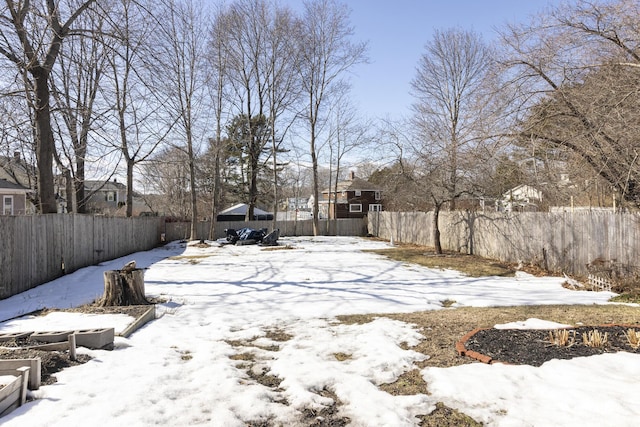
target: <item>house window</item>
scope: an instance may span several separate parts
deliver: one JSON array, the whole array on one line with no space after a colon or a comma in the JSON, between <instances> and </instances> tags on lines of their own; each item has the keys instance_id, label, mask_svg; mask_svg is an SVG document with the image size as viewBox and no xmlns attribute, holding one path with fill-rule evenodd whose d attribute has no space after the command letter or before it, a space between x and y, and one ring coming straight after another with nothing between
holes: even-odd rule
<instances>
[{"instance_id":1,"label":"house window","mask_svg":"<svg viewBox=\"0 0 640 427\"><path fill-rule=\"evenodd\" d=\"M107 192L107 201L111 202L115 201L115 196L114 192Z\"/></svg>"},{"instance_id":2,"label":"house window","mask_svg":"<svg viewBox=\"0 0 640 427\"><path fill-rule=\"evenodd\" d=\"M4 196L3 199L3 203L2 214L5 215L13 215L13 196Z\"/></svg>"},{"instance_id":3,"label":"house window","mask_svg":"<svg viewBox=\"0 0 640 427\"><path fill-rule=\"evenodd\" d=\"M381 200L381 192L379 191L375 191L375 200Z\"/></svg>"},{"instance_id":4,"label":"house window","mask_svg":"<svg viewBox=\"0 0 640 427\"><path fill-rule=\"evenodd\" d=\"M362 212L362 205L360 204L350 204L349 207L349 212Z\"/></svg>"},{"instance_id":5,"label":"house window","mask_svg":"<svg viewBox=\"0 0 640 427\"><path fill-rule=\"evenodd\" d=\"M380 204L370 204L369 207L369 211L374 212L382 211L382 205Z\"/></svg>"},{"instance_id":6,"label":"house window","mask_svg":"<svg viewBox=\"0 0 640 427\"><path fill-rule=\"evenodd\" d=\"M361 190L355 190L355 196L357 197L361 196Z\"/></svg>"}]
</instances>

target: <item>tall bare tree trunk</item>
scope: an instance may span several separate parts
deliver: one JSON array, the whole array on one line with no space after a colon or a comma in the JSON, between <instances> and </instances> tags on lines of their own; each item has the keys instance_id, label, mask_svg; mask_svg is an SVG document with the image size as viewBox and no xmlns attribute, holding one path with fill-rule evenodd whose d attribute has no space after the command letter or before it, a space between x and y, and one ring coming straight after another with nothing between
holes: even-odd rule
<instances>
[{"instance_id":1,"label":"tall bare tree trunk","mask_svg":"<svg viewBox=\"0 0 640 427\"><path fill-rule=\"evenodd\" d=\"M439 227L439 216L441 208L441 204L436 202L434 204L433 227L434 248L436 254L443 254L441 243L441 235ZM435 202L435 197L434 200Z\"/></svg>"},{"instance_id":2,"label":"tall bare tree trunk","mask_svg":"<svg viewBox=\"0 0 640 427\"><path fill-rule=\"evenodd\" d=\"M33 76L35 81L35 118L37 137L36 143L37 171L37 180L39 200L39 211L44 214L51 213L57 213L57 206L55 198L55 192L53 176L53 157L55 146L51 124L50 97L48 82L49 72L40 66L31 70Z\"/></svg>"}]
</instances>

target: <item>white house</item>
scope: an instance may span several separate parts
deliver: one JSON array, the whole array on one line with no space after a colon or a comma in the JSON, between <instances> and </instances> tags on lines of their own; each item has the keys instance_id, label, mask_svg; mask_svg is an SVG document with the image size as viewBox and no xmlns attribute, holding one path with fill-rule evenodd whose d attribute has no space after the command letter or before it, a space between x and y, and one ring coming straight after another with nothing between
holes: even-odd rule
<instances>
[{"instance_id":1,"label":"white house","mask_svg":"<svg viewBox=\"0 0 640 427\"><path fill-rule=\"evenodd\" d=\"M496 202L498 211L537 211L539 205L543 199L543 195L541 191L531 186L525 184L521 184L503 193L502 198Z\"/></svg>"}]
</instances>

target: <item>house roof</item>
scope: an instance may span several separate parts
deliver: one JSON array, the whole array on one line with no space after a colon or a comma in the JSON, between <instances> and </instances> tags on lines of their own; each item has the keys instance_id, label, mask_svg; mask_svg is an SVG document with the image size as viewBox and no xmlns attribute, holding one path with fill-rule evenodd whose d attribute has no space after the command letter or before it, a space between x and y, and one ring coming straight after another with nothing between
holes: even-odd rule
<instances>
[{"instance_id":1,"label":"house roof","mask_svg":"<svg viewBox=\"0 0 640 427\"><path fill-rule=\"evenodd\" d=\"M126 190L126 185L122 183L115 181L111 181L89 180L84 180L85 190L94 191L111 191Z\"/></svg>"},{"instance_id":2,"label":"house roof","mask_svg":"<svg viewBox=\"0 0 640 427\"><path fill-rule=\"evenodd\" d=\"M247 204L240 203L240 204L235 205L224 210L218 213L218 215L246 215L248 208ZM267 215L271 213L262 210L254 206L254 215Z\"/></svg>"},{"instance_id":3,"label":"house roof","mask_svg":"<svg viewBox=\"0 0 640 427\"><path fill-rule=\"evenodd\" d=\"M342 181L337 183L337 192L348 191L353 191L357 190L366 191L379 191L380 188L366 180L356 177L352 177L354 178ZM326 189L321 192L326 193L333 192L333 188L332 190Z\"/></svg>"},{"instance_id":4,"label":"house roof","mask_svg":"<svg viewBox=\"0 0 640 427\"><path fill-rule=\"evenodd\" d=\"M29 191L29 189L18 184L13 183L8 181L4 179L0 179L0 189L17 190L21 190L25 192Z\"/></svg>"},{"instance_id":5,"label":"house roof","mask_svg":"<svg viewBox=\"0 0 640 427\"><path fill-rule=\"evenodd\" d=\"M539 200L542 200L542 192L536 188L526 184L521 184L509 190L503 194L503 198L506 199L514 198L516 199L527 198Z\"/></svg>"},{"instance_id":6,"label":"house roof","mask_svg":"<svg viewBox=\"0 0 640 427\"><path fill-rule=\"evenodd\" d=\"M37 169L33 166L22 160L17 152L13 157L7 156L0 156L0 179L5 179L11 182L29 185L30 181L29 177L35 177L37 173Z\"/></svg>"}]
</instances>

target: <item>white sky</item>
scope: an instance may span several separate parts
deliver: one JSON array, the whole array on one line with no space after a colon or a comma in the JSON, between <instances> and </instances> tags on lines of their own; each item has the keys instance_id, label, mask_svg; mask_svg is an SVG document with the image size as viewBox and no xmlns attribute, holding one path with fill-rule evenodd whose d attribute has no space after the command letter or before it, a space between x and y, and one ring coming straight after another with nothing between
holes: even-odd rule
<instances>
[{"instance_id":1,"label":"white sky","mask_svg":"<svg viewBox=\"0 0 640 427\"><path fill-rule=\"evenodd\" d=\"M375 386L392 381L428 356L400 348L403 342L414 345L424 338L412 325L384 318L362 325L344 325L334 321L337 314L400 312L442 309L440 300L457 300L456 306L496 306L518 304L604 304L613 294L569 291L561 286L562 279L519 274L515 277L468 278L456 272L435 270L392 261L360 250L387 247L386 243L354 238L281 238L292 250L263 251L259 246L232 246L201 249L174 244L81 270L0 302L0 320L13 318L43 307L69 307L89 302L103 293L103 270L117 269L133 258L139 267L147 267L145 282L147 295L167 298L169 302L157 307L160 317L126 339L117 337L114 351L78 349L95 357L89 362L57 373L58 383L31 393L36 399L2 419L3 426L119 426L176 425L245 426L247 422L270 419L276 425L296 426L300 408L319 408L332 402L316 392L327 387L341 400L340 415L351 418L351 426L417 426L417 415L429 413L441 401L490 426L565 426L636 425L640 410L636 397L640 392L640 355L622 353L547 362L540 367L473 364L449 368L422 368L430 395L392 396ZM111 327L121 331L130 320L119 316L93 316L57 313L44 318L24 317L0 324L0 332ZM278 390L261 385L250 378L239 361L229 357L246 352L254 353L256 368L283 379ZM276 328L293 336L289 341L275 342L266 337L267 332ZM518 327L539 327L545 319L520 319ZM351 358L340 363L333 354L340 352L350 354ZM231 347L230 341L245 341L246 347ZM193 258L171 259L166 258L183 254ZM278 344L278 352L264 349Z\"/></svg>"}]
</instances>

